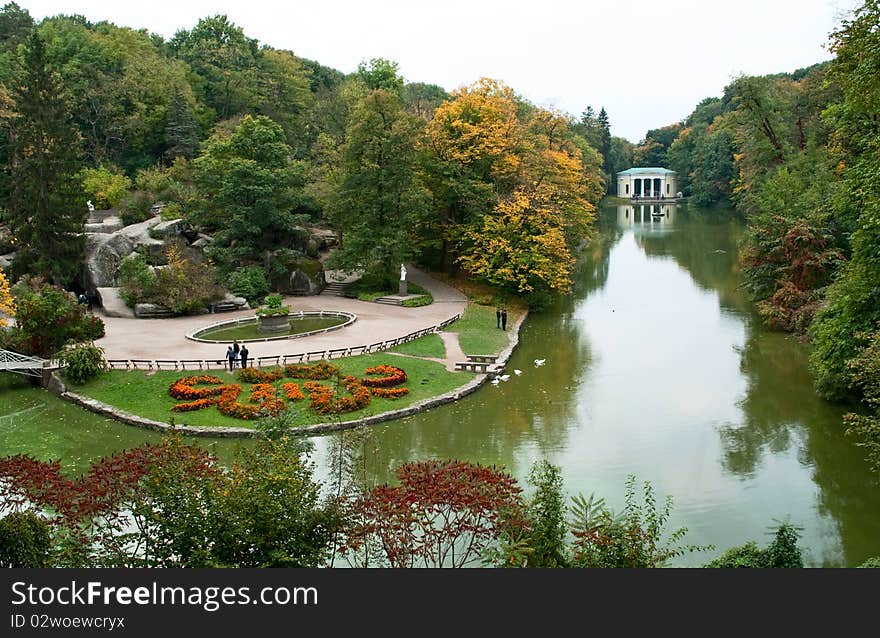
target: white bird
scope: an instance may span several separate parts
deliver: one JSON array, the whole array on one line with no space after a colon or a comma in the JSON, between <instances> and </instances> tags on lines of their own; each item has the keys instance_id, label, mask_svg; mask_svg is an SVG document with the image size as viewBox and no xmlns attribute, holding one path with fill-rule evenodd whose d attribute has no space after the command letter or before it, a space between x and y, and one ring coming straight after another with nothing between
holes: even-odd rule
<instances>
[{"instance_id":1,"label":"white bird","mask_svg":"<svg viewBox=\"0 0 880 638\"><path fill-rule=\"evenodd\" d=\"M506 375L502 375L499 377L502 381L506 381L505 382L509 380L510 376L509 374L504 374Z\"/></svg>"},{"instance_id":2,"label":"white bird","mask_svg":"<svg viewBox=\"0 0 880 638\"><path fill-rule=\"evenodd\" d=\"M491 381L492 384L496 386L499 385L500 381L498 378L493 378Z\"/></svg>"},{"instance_id":3,"label":"white bird","mask_svg":"<svg viewBox=\"0 0 880 638\"><path fill-rule=\"evenodd\" d=\"M514 373L518 376L522 374L522 371L518 369L514 369Z\"/></svg>"},{"instance_id":4,"label":"white bird","mask_svg":"<svg viewBox=\"0 0 880 638\"><path fill-rule=\"evenodd\" d=\"M534 362L535 366L538 367L543 366L546 360L547 359L535 359Z\"/></svg>"}]
</instances>

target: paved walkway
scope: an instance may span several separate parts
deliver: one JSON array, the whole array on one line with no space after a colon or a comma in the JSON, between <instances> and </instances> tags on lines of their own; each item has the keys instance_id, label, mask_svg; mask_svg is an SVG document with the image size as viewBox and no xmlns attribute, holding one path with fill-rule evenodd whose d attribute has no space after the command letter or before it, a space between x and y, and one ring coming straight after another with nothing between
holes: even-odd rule
<instances>
[{"instance_id":1,"label":"paved walkway","mask_svg":"<svg viewBox=\"0 0 880 638\"><path fill-rule=\"evenodd\" d=\"M396 338L437 325L463 312L467 304L466 297L453 288L428 276L413 266L408 271L408 279L431 292L435 303L420 308L407 308L326 295L302 297L286 297L284 303L294 311L339 310L354 313L358 321L347 327L319 335L266 342L255 342L247 344L251 358L360 346ZM104 349L107 359L179 360L184 359L223 359L228 343L206 344L186 339L185 333L217 322L254 316L253 310L163 319L135 319L102 316L107 335L95 343ZM450 358L463 357L455 334L455 347L451 347L443 332L444 340L447 344L447 367L454 369L454 361L449 365Z\"/></svg>"}]
</instances>

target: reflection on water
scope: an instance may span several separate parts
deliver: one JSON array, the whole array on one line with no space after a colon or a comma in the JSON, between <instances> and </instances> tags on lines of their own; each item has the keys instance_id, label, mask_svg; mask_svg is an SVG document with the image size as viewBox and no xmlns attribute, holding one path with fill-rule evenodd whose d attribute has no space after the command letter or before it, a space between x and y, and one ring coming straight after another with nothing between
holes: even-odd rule
<instances>
[{"instance_id":1,"label":"reflection on water","mask_svg":"<svg viewBox=\"0 0 880 638\"><path fill-rule=\"evenodd\" d=\"M533 462L544 457L562 467L567 491L599 494L620 508L627 474L652 481L659 494L676 497L672 525L689 527L688 542L715 545L719 551L682 558L680 564L701 564L723 549L752 540L767 543L766 530L775 520L788 518L802 529L810 565L855 565L880 551L880 490L864 464L862 451L842 434L841 409L818 399L813 391L804 346L785 336L760 329L739 286L737 247L742 225L725 212L694 210L682 203L662 205L662 215L651 215L651 205L605 207L597 222L599 232L577 269L574 293L543 314L530 316L508 368L523 371L496 387L489 386L453 405L374 428L367 466L373 481L391 481L393 468L409 460L450 457L503 466L524 483ZM156 436L98 419L65 405L56 413L53 402L45 411L33 410L0 422L0 454L32 450L43 458L89 459ZM10 408L0 389L0 415L30 407L44 396L36 391ZM325 477L330 437L315 440L318 475ZM216 449L227 455L234 445L224 441ZM546 365L535 368L534 359L546 359Z\"/></svg>"}]
</instances>

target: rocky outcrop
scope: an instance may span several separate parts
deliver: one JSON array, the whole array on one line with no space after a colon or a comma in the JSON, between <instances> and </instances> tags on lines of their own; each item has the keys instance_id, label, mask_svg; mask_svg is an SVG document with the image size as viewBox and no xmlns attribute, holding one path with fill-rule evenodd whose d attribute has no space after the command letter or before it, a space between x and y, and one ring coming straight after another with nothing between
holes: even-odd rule
<instances>
[{"instance_id":1,"label":"rocky outcrop","mask_svg":"<svg viewBox=\"0 0 880 638\"><path fill-rule=\"evenodd\" d=\"M121 233L112 234L95 234L87 235L86 244L86 267L85 271L86 285L89 290L115 286L117 275L121 261L134 250L134 241Z\"/></svg>"},{"instance_id":2,"label":"rocky outcrop","mask_svg":"<svg viewBox=\"0 0 880 638\"><path fill-rule=\"evenodd\" d=\"M15 256L15 252L4 255L0 255L0 267L4 270L8 270L11 266L13 260Z\"/></svg>"},{"instance_id":3,"label":"rocky outcrop","mask_svg":"<svg viewBox=\"0 0 880 638\"><path fill-rule=\"evenodd\" d=\"M326 285L323 271L319 271L314 277L310 277L302 270L298 268L291 273L289 281L289 290L288 294L304 296L305 295L316 295L320 293Z\"/></svg>"},{"instance_id":4,"label":"rocky outcrop","mask_svg":"<svg viewBox=\"0 0 880 638\"><path fill-rule=\"evenodd\" d=\"M183 219L175 219L173 220L163 221L152 227L150 234L153 238L165 240L180 237L184 238L189 242L196 240L198 236L197 232L190 223Z\"/></svg>"}]
</instances>

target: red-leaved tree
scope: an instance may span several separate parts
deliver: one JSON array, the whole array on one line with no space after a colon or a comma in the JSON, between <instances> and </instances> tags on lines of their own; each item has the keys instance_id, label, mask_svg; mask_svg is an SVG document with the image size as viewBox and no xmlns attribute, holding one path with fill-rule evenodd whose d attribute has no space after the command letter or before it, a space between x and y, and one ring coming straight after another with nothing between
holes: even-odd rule
<instances>
[{"instance_id":1,"label":"red-leaved tree","mask_svg":"<svg viewBox=\"0 0 880 638\"><path fill-rule=\"evenodd\" d=\"M493 467L452 460L431 460L404 464L397 469L398 486L380 485L353 502L350 522L341 548L342 552L359 553L375 547L391 567L464 567L479 561L485 551L511 526L523 526L521 489L513 477Z\"/></svg>"}]
</instances>

